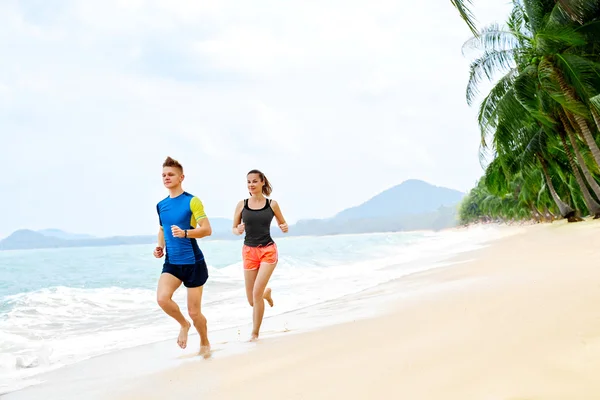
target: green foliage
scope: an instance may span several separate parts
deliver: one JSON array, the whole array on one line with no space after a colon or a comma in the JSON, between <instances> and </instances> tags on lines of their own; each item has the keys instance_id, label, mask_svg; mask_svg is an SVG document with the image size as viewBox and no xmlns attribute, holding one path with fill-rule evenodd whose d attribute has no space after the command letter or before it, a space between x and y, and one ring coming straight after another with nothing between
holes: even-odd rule
<instances>
[{"instance_id":1,"label":"green foliage","mask_svg":"<svg viewBox=\"0 0 600 400\"><path fill-rule=\"evenodd\" d=\"M479 87L484 78L496 83L480 104L478 120L481 133L480 157L485 168L484 174L460 205L459 220L464 223L486 220L510 220L533 219L540 221L551 219L555 216L571 218L576 213L600 216L600 191L594 183L600 179L600 152L597 145L600 124L600 3L596 0L513 0L513 9L504 26L495 24L483 28L463 45L463 54L474 51L480 53L473 57L466 93L467 104L473 105L479 94ZM575 135L567 137L566 132L571 132Z\"/></svg>"}]
</instances>

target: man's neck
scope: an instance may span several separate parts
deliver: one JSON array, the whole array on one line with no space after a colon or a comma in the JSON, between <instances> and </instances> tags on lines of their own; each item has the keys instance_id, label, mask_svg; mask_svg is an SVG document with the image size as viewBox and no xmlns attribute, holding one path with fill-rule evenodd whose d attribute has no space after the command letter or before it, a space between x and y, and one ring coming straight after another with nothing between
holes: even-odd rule
<instances>
[{"instance_id":1,"label":"man's neck","mask_svg":"<svg viewBox=\"0 0 600 400\"><path fill-rule=\"evenodd\" d=\"M169 190L169 196L172 198L174 198L182 194L184 191L181 186L179 186L175 188Z\"/></svg>"}]
</instances>

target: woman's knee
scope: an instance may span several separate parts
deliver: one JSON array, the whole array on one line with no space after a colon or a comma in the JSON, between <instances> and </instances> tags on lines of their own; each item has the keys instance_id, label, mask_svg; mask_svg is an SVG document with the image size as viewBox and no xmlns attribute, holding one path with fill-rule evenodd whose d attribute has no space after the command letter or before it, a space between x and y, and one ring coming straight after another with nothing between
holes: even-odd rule
<instances>
[{"instance_id":1,"label":"woman's knee","mask_svg":"<svg viewBox=\"0 0 600 400\"><path fill-rule=\"evenodd\" d=\"M256 289L253 291L252 298L253 303L257 303L263 300L264 292L264 290L256 290Z\"/></svg>"}]
</instances>

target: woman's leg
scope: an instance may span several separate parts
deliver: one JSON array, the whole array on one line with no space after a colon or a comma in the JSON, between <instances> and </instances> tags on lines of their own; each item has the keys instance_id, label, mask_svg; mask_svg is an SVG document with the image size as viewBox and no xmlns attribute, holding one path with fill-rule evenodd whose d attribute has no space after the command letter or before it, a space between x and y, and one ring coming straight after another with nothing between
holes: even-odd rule
<instances>
[{"instance_id":1,"label":"woman's leg","mask_svg":"<svg viewBox=\"0 0 600 400\"><path fill-rule=\"evenodd\" d=\"M270 298L270 290L265 294L265 290L269 280L277 264L261 263L258 271L254 278L254 283L252 292L253 314L253 327L251 340L255 340L258 339L261 324L263 319L264 311L264 301L265 297ZM245 271L247 289L248 291L248 276L250 271Z\"/></svg>"},{"instance_id":2,"label":"woman's leg","mask_svg":"<svg viewBox=\"0 0 600 400\"><path fill-rule=\"evenodd\" d=\"M244 272L245 284L247 299L250 306L252 307L254 306L253 295L253 291L255 282L259 269L245 269Z\"/></svg>"}]
</instances>

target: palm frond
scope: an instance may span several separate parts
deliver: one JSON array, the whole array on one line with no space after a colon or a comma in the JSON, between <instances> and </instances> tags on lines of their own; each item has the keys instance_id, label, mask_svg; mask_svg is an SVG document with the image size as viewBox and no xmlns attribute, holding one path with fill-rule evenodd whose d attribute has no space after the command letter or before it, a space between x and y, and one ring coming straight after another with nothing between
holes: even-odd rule
<instances>
[{"instance_id":1,"label":"palm frond","mask_svg":"<svg viewBox=\"0 0 600 400\"><path fill-rule=\"evenodd\" d=\"M513 8L507 20L507 25L512 32L522 32L522 31L526 24L527 15L522 5L517 1L513 1Z\"/></svg>"},{"instance_id":2,"label":"palm frond","mask_svg":"<svg viewBox=\"0 0 600 400\"><path fill-rule=\"evenodd\" d=\"M546 126L552 127L556 122L544 110L538 94L538 88L536 84L537 80L536 78L537 68L533 66L529 66L515 79L514 86L516 98L523 107L528 111L531 116Z\"/></svg>"},{"instance_id":3,"label":"palm frond","mask_svg":"<svg viewBox=\"0 0 600 400\"><path fill-rule=\"evenodd\" d=\"M589 101L591 107L594 107L597 113L600 113L600 95L596 95L596 96L590 98Z\"/></svg>"},{"instance_id":4,"label":"palm frond","mask_svg":"<svg viewBox=\"0 0 600 400\"><path fill-rule=\"evenodd\" d=\"M574 54L568 54L565 53L556 55L556 61L557 65L561 70L566 80L573 86L580 97L584 99L595 96L600 93L600 64L581 56Z\"/></svg>"},{"instance_id":5,"label":"palm frond","mask_svg":"<svg viewBox=\"0 0 600 400\"><path fill-rule=\"evenodd\" d=\"M536 126L532 126L530 133L532 133L528 138L524 138L523 142L523 146L520 159L522 170L528 170L535 169L537 166L538 160L537 158L546 151L547 146L546 135L544 130Z\"/></svg>"},{"instance_id":6,"label":"palm frond","mask_svg":"<svg viewBox=\"0 0 600 400\"><path fill-rule=\"evenodd\" d=\"M498 104L511 88L518 73L516 69L512 69L496 83L482 102L479 109L478 118L479 125L483 133L488 131L488 127L492 126L494 120L497 114ZM469 92L469 86L467 89L467 100L470 105L473 100L473 94Z\"/></svg>"},{"instance_id":7,"label":"palm frond","mask_svg":"<svg viewBox=\"0 0 600 400\"><path fill-rule=\"evenodd\" d=\"M519 131L531 121L531 114L523 106L517 97L515 89L513 88L505 94L501 102L499 102L497 111L498 115L497 122L497 128L496 135L499 135L500 129L507 131L507 135L511 135L513 139Z\"/></svg>"},{"instance_id":8,"label":"palm frond","mask_svg":"<svg viewBox=\"0 0 600 400\"><path fill-rule=\"evenodd\" d=\"M569 47L578 46L582 46L587 43L585 35L575 29L570 25L547 24L544 28L537 31L536 34L536 50L541 54L555 53Z\"/></svg>"},{"instance_id":9,"label":"palm frond","mask_svg":"<svg viewBox=\"0 0 600 400\"><path fill-rule=\"evenodd\" d=\"M587 109L584 104L570 97L562 89L559 82L559 73L555 66L547 57L543 57L538 66L538 78L542 88L552 99L560 104L567 109L581 115L586 115Z\"/></svg>"},{"instance_id":10,"label":"palm frond","mask_svg":"<svg viewBox=\"0 0 600 400\"><path fill-rule=\"evenodd\" d=\"M487 188L493 188L492 193L498 195L506 192L508 179L503 169L502 163L500 158L496 158L490 163L486 169L484 176L484 181Z\"/></svg>"},{"instance_id":11,"label":"palm frond","mask_svg":"<svg viewBox=\"0 0 600 400\"><path fill-rule=\"evenodd\" d=\"M493 78L495 73L501 73L510 69L514 66L514 50L508 49L509 50L493 51L485 51L483 56L473 61L470 66L470 74L467 86L467 102L470 104L480 91L478 87L484 76L491 81Z\"/></svg>"},{"instance_id":12,"label":"palm frond","mask_svg":"<svg viewBox=\"0 0 600 400\"><path fill-rule=\"evenodd\" d=\"M472 5L472 0L451 0L451 2L458 11L461 17L474 35L478 34L476 27L476 20L473 14L470 9Z\"/></svg>"},{"instance_id":13,"label":"palm frond","mask_svg":"<svg viewBox=\"0 0 600 400\"><path fill-rule=\"evenodd\" d=\"M596 43L600 42L600 20L596 20L582 26L574 28L577 32L585 36L587 43Z\"/></svg>"},{"instance_id":14,"label":"palm frond","mask_svg":"<svg viewBox=\"0 0 600 400\"><path fill-rule=\"evenodd\" d=\"M554 0L522 0L522 3L528 17L529 24L533 31L538 31L546 24L547 16L552 10L554 7Z\"/></svg>"},{"instance_id":15,"label":"palm frond","mask_svg":"<svg viewBox=\"0 0 600 400\"><path fill-rule=\"evenodd\" d=\"M600 4L594 0L557 0L557 3L561 10L573 20L582 24L594 18L597 18L600 10Z\"/></svg>"},{"instance_id":16,"label":"palm frond","mask_svg":"<svg viewBox=\"0 0 600 400\"><path fill-rule=\"evenodd\" d=\"M462 47L462 51L463 55L466 55L466 51L474 49L481 51L499 51L511 49L518 47L519 43L517 37L513 32L501 28L499 24L495 23L481 29L478 35L471 38L464 43Z\"/></svg>"}]
</instances>

